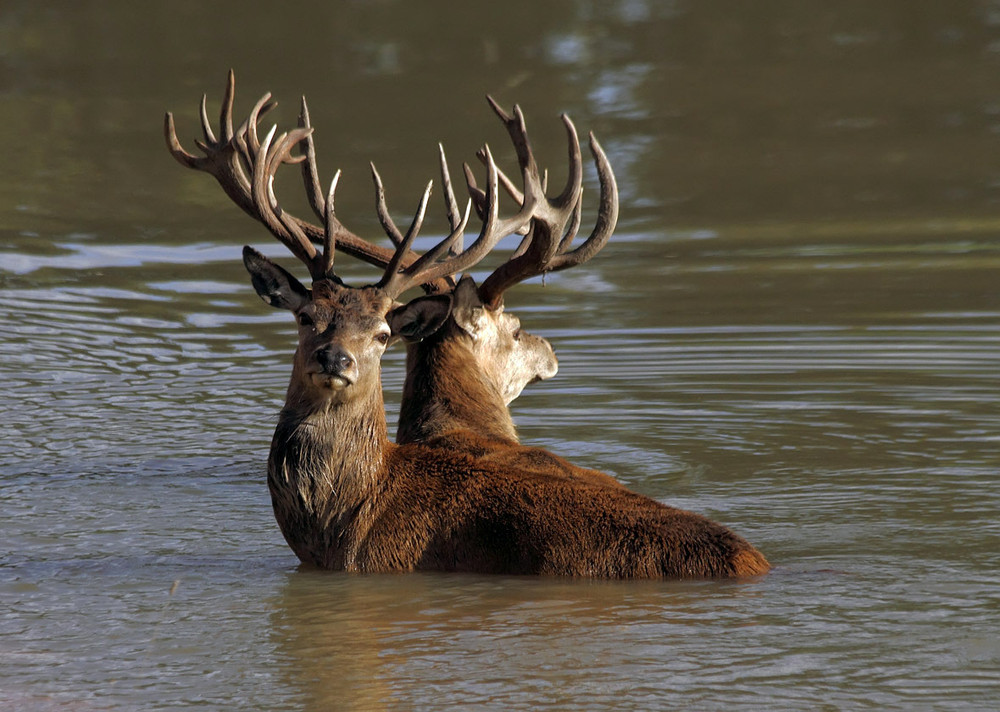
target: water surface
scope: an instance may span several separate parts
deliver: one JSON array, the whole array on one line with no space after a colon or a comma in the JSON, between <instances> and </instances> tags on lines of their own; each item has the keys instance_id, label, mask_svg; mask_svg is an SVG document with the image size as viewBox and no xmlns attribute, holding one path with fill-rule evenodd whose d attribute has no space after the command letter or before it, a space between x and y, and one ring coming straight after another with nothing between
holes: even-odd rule
<instances>
[{"instance_id":1,"label":"water surface","mask_svg":"<svg viewBox=\"0 0 1000 712\"><path fill-rule=\"evenodd\" d=\"M0 703L11 709L588 709L992 709L1000 705L1000 193L1000 5L990 2L780 2L752 8L736 2L510 3L457 9L446 3L301 4L294 12L249 1L236 12L187 1L135 9L126 4L14 2L0 10L0 339L0 393L5 404L0 444L0 601ZM162 147L162 114L171 109L187 146L197 133L197 102L205 91L214 114L229 67L237 71L237 112L268 90L280 100L275 121L293 123L300 93L308 94L322 172L343 168L337 215L359 233L378 235L366 162L377 162L401 222L435 169L436 141L444 141L455 168L485 140L510 165L505 135L481 97L523 105L538 155L559 185L565 176L561 111L599 135L619 175L623 218L611 245L589 265L514 289L507 302L528 328L551 339L561 359L558 378L530 387L513 405L523 440L612 473L635 490L726 522L761 548L777 568L753 582L590 582L450 575L359 576L301 571L273 521L263 473L267 450L289 373L294 325L254 296L238 258L245 242L280 256L267 233L231 205L211 179L179 167ZM394 421L404 358L395 350L383 360L388 417ZM279 186L286 204L303 213L296 176ZM370 279L368 268L341 261L346 279ZM436 203L429 233L445 229Z\"/></svg>"}]
</instances>

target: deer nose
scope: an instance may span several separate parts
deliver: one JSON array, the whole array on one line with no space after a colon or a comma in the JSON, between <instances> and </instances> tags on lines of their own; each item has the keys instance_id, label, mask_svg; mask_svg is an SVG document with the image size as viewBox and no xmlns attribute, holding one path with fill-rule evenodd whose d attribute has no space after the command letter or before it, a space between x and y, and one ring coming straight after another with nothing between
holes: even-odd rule
<instances>
[{"instance_id":1,"label":"deer nose","mask_svg":"<svg viewBox=\"0 0 1000 712\"><path fill-rule=\"evenodd\" d=\"M330 348L319 351L316 357L319 364L325 373L333 375L339 375L351 370L355 363L354 358L348 353L342 350Z\"/></svg>"}]
</instances>

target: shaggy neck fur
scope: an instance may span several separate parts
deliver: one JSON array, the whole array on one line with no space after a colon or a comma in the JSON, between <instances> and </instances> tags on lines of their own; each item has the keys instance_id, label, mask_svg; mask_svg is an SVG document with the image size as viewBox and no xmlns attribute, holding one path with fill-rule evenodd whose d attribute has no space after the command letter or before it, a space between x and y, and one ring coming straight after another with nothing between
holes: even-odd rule
<instances>
[{"instance_id":1,"label":"shaggy neck fur","mask_svg":"<svg viewBox=\"0 0 1000 712\"><path fill-rule=\"evenodd\" d=\"M364 533L355 530L367 518L359 517L376 498L379 472L389 444L380 382L363 397L340 402L329 398L330 394L304 384L294 373L285 405L280 415L271 446L268 481L276 518L288 543L301 560L326 568L353 568L354 545Z\"/></svg>"},{"instance_id":2,"label":"shaggy neck fur","mask_svg":"<svg viewBox=\"0 0 1000 712\"><path fill-rule=\"evenodd\" d=\"M406 378L401 405L396 443L424 442L454 430L471 430L479 435L518 443L517 433L502 394L477 365L474 355L464 341L469 337L452 333L448 329L459 330L454 324L449 324L431 338L408 346Z\"/></svg>"}]
</instances>

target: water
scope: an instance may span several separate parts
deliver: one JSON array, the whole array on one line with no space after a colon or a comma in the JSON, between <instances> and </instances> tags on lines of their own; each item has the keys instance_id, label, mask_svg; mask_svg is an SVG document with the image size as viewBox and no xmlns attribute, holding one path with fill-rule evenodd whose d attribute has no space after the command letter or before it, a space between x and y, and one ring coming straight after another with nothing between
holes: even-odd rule
<instances>
[{"instance_id":1,"label":"water","mask_svg":"<svg viewBox=\"0 0 1000 712\"><path fill-rule=\"evenodd\" d=\"M1000 194L1000 5L990 2L684 3L521 3L457 9L443 3L302 4L299 16L250 1L237 13L188 1L135 9L124 3L11 3L0 9L0 326L0 483L0 705L16 710L251 709L993 709L1000 706ZM231 206L210 178L179 168L161 144L162 111L171 109L190 148L202 91L215 111L229 66L237 71L237 112L269 89L281 101L275 120L293 122L299 93L309 97L322 173L343 167L337 214L358 232L377 235L366 161L377 162L401 221L434 171L435 141L444 141L455 167L485 139L508 162L511 151L481 95L523 104L539 157L562 181L562 110L599 135L619 175L624 213L613 243L590 265L516 288L507 301L528 328L551 338L561 359L558 378L531 386L513 406L523 439L615 475L634 489L728 523L764 550L777 569L754 582L610 583L445 575L357 576L300 571L273 521L262 470L288 374L293 325L254 296L237 255L246 241L281 256L266 233ZM390 420L402 380L402 353L395 350L383 362ZM345 277L363 280L371 271L342 260ZM282 199L304 214L291 177Z\"/></svg>"}]
</instances>

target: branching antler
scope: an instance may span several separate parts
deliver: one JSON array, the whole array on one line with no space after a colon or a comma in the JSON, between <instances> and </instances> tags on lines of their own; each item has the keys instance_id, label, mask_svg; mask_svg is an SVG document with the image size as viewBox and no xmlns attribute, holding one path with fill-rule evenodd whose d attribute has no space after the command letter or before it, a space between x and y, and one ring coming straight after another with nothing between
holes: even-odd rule
<instances>
[{"instance_id":1,"label":"branching antler","mask_svg":"<svg viewBox=\"0 0 1000 712\"><path fill-rule=\"evenodd\" d=\"M220 139L213 134L203 99L201 113L205 141L196 142L206 155L200 158L185 151L177 139L172 115L168 113L164 122L168 149L182 165L212 174L235 203L269 229L276 238L307 266L314 280L331 276L335 248L386 269L377 286L394 298L416 284L433 289L449 275L468 269L484 257L504 235L526 229L544 192L535 175L525 171L525 191L518 214L506 219L498 218L498 171L487 147L482 156L488 170L487 189L477 197L484 222L479 237L465 250L460 245L470 209L460 219L442 148L442 174L452 233L421 257L410 249L422 223L431 187L426 188L415 217L406 235L401 235L389 218L381 178L372 166L380 220L397 248L393 251L373 245L346 229L334 215L334 197L339 171L326 195L321 191L307 105L303 99L298 128L275 137L276 127L261 141L256 131L260 117L275 105L266 94L236 131L231 127L235 75L230 71L220 119ZM301 163L305 187L311 207L323 222L322 228L292 215L280 207L273 189L274 176L283 163ZM290 151L297 145L303 145L302 155L293 157ZM324 244L322 253L315 250L314 241Z\"/></svg>"},{"instance_id":2,"label":"branching antler","mask_svg":"<svg viewBox=\"0 0 1000 712\"><path fill-rule=\"evenodd\" d=\"M260 223L266 221L252 195L251 182L252 175L251 156L261 149L256 129L261 118L277 105L267 93L256 103L245 121L233 130L233 107L235 92L235 75L230 69L220 115L218 138L213 130L207 111L207 95L202 97L200 112L204 140L196 140L196 144L205 156L196 156L185 150L177 137L173 115L167 111L164 123L164 132L168 149L181 165L208 173L214 177L232 201ZM307 192L311 205L323 223L321 227L284 212L285 219L307 237L309 242L323 245L327 232L333 232L335 249L372 264L384 266L392 258L393 250L378 246L356 235L337 221L327 225L327 197L319 186L307 107L304 99L298 125L310 132L298 140L304 147L302 156L291 156L286 152L285 162L303 163L303 173L307 178ZM442 292L450 286L446 281L440 280L428 287ZM402 264L406 267L417 259L416 253L404 256ZM309 252L303 246L300 252Z\"/></svg>"},{"instance_id":3,"label":"branching antler","mask_svg":"<svg viewBox=\"0 0 1000 712\"><path fill-rule=\"evenodd\" d=\"M249 121L255 123L277 104L270 100L270 94L265 94L254 107L248 119L234 133L232 117L235 88L234 73L230 70L219 119L219 138L214 134L207 110L207 95L203 95L200 106L200 115L204 141L196 139L195 143L205 155L200 157L187 152L181 145L177 137L172 112L167 112L165 116L164 131L168 149L178 162L189 168L206 172L215 177L228 196L240 207L251 216L256 217L250 192L250 182L235 137L245 132Z\"/></svg>"},{"instance_id":4,"label":"branching antler","mask_svg":"<svg viewBox=\"0 0 1000 712\"><path fill-rule=\"evenodd\" d=\"M498 171L488 145L482 151L488 174L486 190L479 195L479 214L484 223L479 235L468 248L461 245L462 229L468 220L469 206L460 218L443 147L439 145L440 165L448 218L453 230L451 235L422 256L409 267L399 272L386 272L393 275L393 282L405 283L407 287L434 279L449 278L469 268L483 259L504 236L526 229L539 205L539 197L545 197L537 171L526 164L522 172L525 188L520 210L513 216L503 219L498 218ZM377 170L372 166L376 189L379 219L390 238L402 249L412 243L412 230L403 238L392 220L385 203L384 191ZM475 185L469 184L469 191L473 191ZM449 255L446 259L441 259L445 252Z\"/></svg>"},{"instance_id":5,"label":"branching antler","mask_svg":"<svg viewBox=\"0 0 1000 712\"><path fill-rule=\"evenodd\" d=\"M600 204L596 225L588 238L574 249L570 249L580 226L582 203L582 156L575 126L564 113L562 119L568 135L569 174L565 188L557 197L550 199L542 195L529 198L537 205L527 235L510 259L501 265L480 285L479 294L484 304L494 309L501 306L504 292L514 284L544 273L562 270L588 261L607 243L616 226L619 209L617 185L613 171L604 152L593 133L589 134L589 146L595 161L600 187ZM514 107L512 115L506 113L490 96L486 98L504 124L513 142L522 171L539 174L527 135L524 118L518 106ZM501 171L498 176L503 187L516 202L528 200ZM466 172L470 191L478 210L484 196L483 192L477 189L470 170Z\"/></svg>"}]
</instances>

